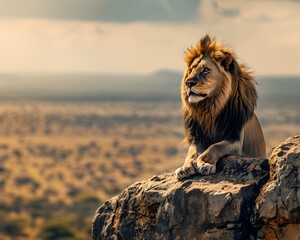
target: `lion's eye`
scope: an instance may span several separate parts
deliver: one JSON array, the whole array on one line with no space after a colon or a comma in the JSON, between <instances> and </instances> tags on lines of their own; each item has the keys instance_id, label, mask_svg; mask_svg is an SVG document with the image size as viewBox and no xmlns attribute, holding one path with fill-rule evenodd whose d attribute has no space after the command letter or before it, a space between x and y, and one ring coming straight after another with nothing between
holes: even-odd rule
<instances>
[{"instance_id":1,"label":"lion's eye","mask_svg":"<svg viewBox=\"0 0 300 240\"><path fill-rule=\"evenodd\" d=\"M210 69L206 67L202 69L202 73L206 74L210 72Z\"/></svg>"}]
</instances>

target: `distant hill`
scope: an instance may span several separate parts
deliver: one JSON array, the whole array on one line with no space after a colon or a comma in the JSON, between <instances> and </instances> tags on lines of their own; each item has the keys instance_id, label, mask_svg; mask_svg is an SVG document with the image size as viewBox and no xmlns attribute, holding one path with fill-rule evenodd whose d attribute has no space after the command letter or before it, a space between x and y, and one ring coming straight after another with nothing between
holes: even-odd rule
<instances>
[{"instance_id":1,"label":"distant hill","mask_svg":"<svg viewBox=\"0 0 300 240\"><path fill-rule=\"evenodd\" d=\"M150 101L157 100L180 100L180 85L182 74L177 72L167 71L161 71L146 75L123 75L101 74L4 74L0 74L0 99L4 100L11 99L33 99L59 101L65 100L72 101L130 100ZM300 105L300 76L265 76L257 78L259 97L259 102L262 106L277 105Z\"/></svg>"},{"instance_id":2,"label":"distant hill","mask_svg":"<svg viewBox=\"0 0 300 240\"><path fill-rule=\"evenodd\" d=\"M263 77L258 77L257 80L258 86L257 84L259 103L262 106L287 106L298 107L300 110L300 76L265 76Z\"/></svg>"},{"instance_id":3,"label":"distant hill","mask_svg":"<svg viewBox=\"0 0 300 240\"><path fill-rule=\"evenodd\" d=\"M92 101L105 100L121 100L125 99L132 100L155 100L180 99L179 89L180 89L181 74L175 72L161 71L153 74L145 75L119 75L97 74L25 74L21 75L7 74L0 74L0 99L17 99L15 98L29 99L62 100L88 100Z\"/></svg>"}]
</instances>

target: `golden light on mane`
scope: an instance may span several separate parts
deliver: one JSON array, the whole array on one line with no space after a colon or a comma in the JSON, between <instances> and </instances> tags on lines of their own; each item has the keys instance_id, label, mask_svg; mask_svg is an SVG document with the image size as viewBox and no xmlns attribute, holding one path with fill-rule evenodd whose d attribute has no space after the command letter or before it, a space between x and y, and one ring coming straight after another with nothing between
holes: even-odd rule
<instances>
[{"instance_id":1,"label":"golden light on mane","mask_svg":"<svg viewBox=\"0 0 300 240\"><path fill-rule=\"evenodd\" d=\"M258 120L254 112L257 96L254 79L246 66L238 62L232 50L207 35L199 41L197 45L188 49L185 55L185 61L187 66L182 80L181 89L181 95L183 106L183 117L185 128L185 142L190 144L189 150L182 167L176 169L174 174L177 179L185 178L197 174L204 175L208 175L216 173L217 163L222 157L230 155L240 155L252 157L265 157L266 151L263 133Z\"/></svg>"},{"instance_id":2,"label":"golden light on mane","mask_svg":"<svg viewBox=\"0 0 300 240\"><path fill-rule=\"evenodd\" d=\"M216 91L218 91L218 95L214 97L205 99L196 104L190 104L187 99L187 94L185 88L185 80L187 76L187 70L182 81L181 92L183 107L184 122L186 127L186 141L191 143L194 137L192 131L194 127L193 124L197 124L201 125L203 131L206 136L210 138L215 138L217 134L222 134L222 129L218 126L231 124L229 120L234 117L239 118L245 124L251 117L254 111L257 96L255 86L255 81L250 72L246 66L237 62L235 55L232 50L208 36L203 37L197 45L188 49L185 55L185 62L188 68L196 58L201 57L208 56L215 62L224 68L219 71L222 76L220 85ZM235 116L228 116L229 113ZM220 121L225 121L224 123L220 123ZM227 114L224 109L229 112ZM220 119L222 117L225 119Z\"/></svg>"},{"instance_id":3,"label":"golden light on mane","mask_svg":"<svg viewBox=\"0 0 300 240\"><path fill-rule=\"evenodd\" d=\"M226 47L221 43L217 42L216 39L212 39L207 35L202 39L198 43L195 47L193 46L189 48L188 48L185 54L185 62L188 67L193 61L196 57L200 56L209 55L214 59L218 61L220 61L226 57L227 54L227 56L232 55L233 57L233 52L230 48Z\"/></svg>"}]
</instances>

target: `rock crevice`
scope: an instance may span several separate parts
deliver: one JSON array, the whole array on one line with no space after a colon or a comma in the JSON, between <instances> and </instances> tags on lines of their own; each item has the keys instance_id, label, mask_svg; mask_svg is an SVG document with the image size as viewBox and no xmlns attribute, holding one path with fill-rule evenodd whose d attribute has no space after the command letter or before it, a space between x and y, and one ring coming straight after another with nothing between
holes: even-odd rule
<instances>
[{"instance_id":1,"label":"rock crevice","mask_svg":"<svg viewBox=\"0 0 300 240\"><path fill-rule=\"evenodd\" d=\"M300 239L300 136L296 136L288 139L278 146L274 148L269 161L270 165L270 179L266 185L264 185L256 201L255 212L255 218L262 221L265 224L261 230L261 235L268 239Z\"/></svg>"}]
</instances>

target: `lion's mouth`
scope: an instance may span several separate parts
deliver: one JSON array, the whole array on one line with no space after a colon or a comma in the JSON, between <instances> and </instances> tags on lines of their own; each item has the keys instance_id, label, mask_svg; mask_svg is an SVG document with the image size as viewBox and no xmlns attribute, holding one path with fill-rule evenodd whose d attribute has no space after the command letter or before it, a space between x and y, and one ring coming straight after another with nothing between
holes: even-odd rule
<instances>
[{"instance_id":1,"label":"lion's mouth","mask_svg":"<svg viewBox=\"0 0 300 240\"><path fill-rule=\"evenodd\" d=\"M188 102L191 103L196 103L203 100L204 99L209 95L207 94L198 94L191 91L190 91L188 95Z\"/></svg>"},{"instance_id":2,"label":"lion's mouth","mask_svg":"<svg viewBox=\"0 0 300 240\"><path fill-rule=\"evenodd\" d=\"M197 94L191 91L190 90L189 96L194 96L205 97L208 95L206 94Z\"/></svg>"}]
</instances>

